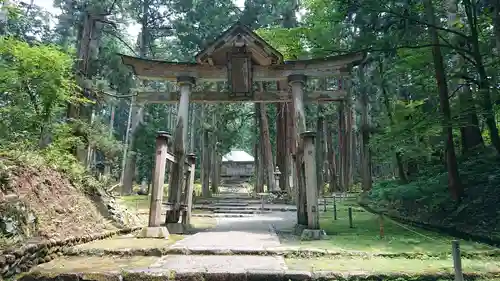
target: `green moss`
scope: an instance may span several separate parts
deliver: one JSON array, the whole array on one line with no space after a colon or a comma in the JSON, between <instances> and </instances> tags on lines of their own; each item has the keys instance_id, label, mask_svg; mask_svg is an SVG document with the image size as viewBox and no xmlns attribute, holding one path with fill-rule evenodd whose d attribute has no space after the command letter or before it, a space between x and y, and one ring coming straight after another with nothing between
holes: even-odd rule
<instances>
[{"instance_id":1,"label":"green moss","mask_svg":"<svg viewBox=\"0 0 500 281\"><path fill-rule=\"evenodd\" d=\"M316 271L332 271L340 273L392 274L406 274L410 275L429 274L444 274L453 272L453 264L451 259L425 259L427 260L397 258L393 259L379 258L360 258L330 257L328 258L300 259L286 259L287 266L291 269L297 270ZM500 260L476 260L462 259L463 271L466 273L483 273L500 274Z\"/></svg>"},{"instance_id":2,"label":"green moss","mask_svg":"<svg viewBox=\"0 0 500 281\"><path fill-rule=\"evenodd\" d=\"M353 228L349 227L348 212L348 206L356 206L356 201L352 199L337 203L337 220L334 220L332 206L325 212L320 212L320 227L326 231L328 236L326 240L310 241L300 241L298 236L287 233L278 233L283 246L295 247L299 249L317 248L341 253L347 251L361 251L368 254L377 253L392 254L401 256L428 257L448 257L451 253L451 241L455 238L437 233L411 227L397 223L384 217L384 237L380 238L380 216L365 212L353 212ZM495 253L500 254L498 249L483 244L466 241L459 241L464 255L469 254L476 257L490 255Z\"/></svg>"},{"instance_id":3,"label":"green moss","mask_svg":"<svg viewBox=\"0 0 500 281\"><path fill-rule=\"evenodd\" d=\"M94 273L83 273L82 276L83 280L102 281L120 281L121 279L119 275L118 274L114 274Z\"/></svg>"}]
</instances>

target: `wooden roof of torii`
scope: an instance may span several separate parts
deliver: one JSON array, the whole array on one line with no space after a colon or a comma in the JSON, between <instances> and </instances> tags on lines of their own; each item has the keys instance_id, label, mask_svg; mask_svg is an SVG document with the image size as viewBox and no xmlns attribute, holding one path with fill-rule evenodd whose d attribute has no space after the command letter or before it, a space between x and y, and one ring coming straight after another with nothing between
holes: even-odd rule
<instances>
[{"instance_id":1,"label":"wooden roof of torii","mask_svg":"<svg viewBox=\"0 0 500 281\"><path fill-rule=\"evenodd\" d=\"M267 66L254 65L253 69L254 73L253 77L254 81L269 81L286 80L288 75L301 74L313 77L330 77L342 75L342 73L347 74L351 66L356 65L363 61L366 55L365 53L355 53L329 57L324 58L292 61L287 61L283 64ZM210 65L186 62L172 62L146 59L120 54L123 63L132 67L134 74L140 78L153 80L157 79L162 80L176 81L176 77L185 75L208 81L226 81L227 77L227 67L224 65Z\"/></svg>"},{"instance_id":2,"label":"wooden roof of torii","mask_svg":"<svg viewBox=\"0 0 500 281\"><path fill-rule=\"evenodd\" d=\"M290 61L284 61L282 54L246 26L238 22L225 31L212 43L196 55L196 62L174 62L146 59L119 54L124 64L132 67L134 74L143 79L153 80L157 79L161 80L176 81L178 77L189 76L201 81L228 81L231 73L238 69L244 69L243 65L233 68L232 60L236 57L245 60L250 59L250 84L254 81L277 81L286 82L290 75L304 75L311 78L330 77L340 77L348 74L353 65L357 65L366 58L366 54L362 52L321 58ZM266 100L267 96L263 95L261 100ZM334 94L335 98L340 95ZM231 89L231 93L236 92Z\"/></svg>"},{"instance_id":3,"label":"wooden roof of torii","mask_svg":"<svg viewBox=\"0 0 500 281\"><path fill-rule=\"evenodd\" d=\"M211 65L225 65L227 62L226 54L232 47L238 44L245 45L248 50L252 55L252 57L256 64L265 66L283 63L283 55L249 28L241 23L238 22L225 31L203 50L198 53L195 57L197 63L202 65L206 64Z\"/></svg>"}]
</instances>

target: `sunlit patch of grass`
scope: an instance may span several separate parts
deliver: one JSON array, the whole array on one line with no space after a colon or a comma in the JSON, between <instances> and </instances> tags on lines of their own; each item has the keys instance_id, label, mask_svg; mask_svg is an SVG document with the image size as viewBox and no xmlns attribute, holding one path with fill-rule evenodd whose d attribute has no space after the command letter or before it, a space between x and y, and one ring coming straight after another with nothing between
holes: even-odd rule
<instances>
[{"instance_id":1,"label":"sunlit patch of grass","mask_svg":"<svg viewBox=\"0 0 500 281\"><path fill-rule=\"evenodd\" d=\"M337 220L334 220L332 206L329 206L327 212L320 212L320 222L321 228L325 230L328 235L328 239L317 241L302 241L296 236L286 233L281 233L280 236L283 246L295 246L301 248L320 248L335 251L362 251L370 253L423 253L421 254L451 253L451 243L452 237L400 224L393 221L387 218L383 218L383 224L384 236L380 238L380 216L363 211L353 200L349 200L337 203ZM478 252L496 249L486 245L462 240L460 243L461 249L465 252ZM348 217L348 206L353 207L353 228L350 228Z\"/></svg>"}]
</instances>

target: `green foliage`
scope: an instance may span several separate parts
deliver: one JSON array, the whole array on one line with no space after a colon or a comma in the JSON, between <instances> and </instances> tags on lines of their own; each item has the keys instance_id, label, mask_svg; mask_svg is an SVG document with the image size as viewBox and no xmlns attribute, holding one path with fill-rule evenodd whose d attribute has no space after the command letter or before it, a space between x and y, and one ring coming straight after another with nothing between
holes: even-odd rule
<instances>
[{"instance_id":1,"label":"green foliage","mask_svg":"<svg viewBox=\"0 0 500 281\"><path fill-rule=\"evenodd\" d=\"M421 171L417 178L408 184L402 184L396 181L384 181L376 183L369 195L373 205L377 208L419 221L450 227L457 225L467 225L467 229L460 229L463 231L500 239L500 229L489 222L498 220L497 203L500 199L498 189L500 185L500 162L496 156L492 156L491 150L477 152L472 156L459 160L461 180L465 187L465 196L462 202L458 203L452 201L447 186L447 173L442 165L429 165Z\"/></svg>"},{"instance_id":2,"label":"green foliage","mask_svg":"<svg viewBox=\"0 0 500 281\"><path fill-rule=\"evenodd\" d=\"M31 46L27 43L6 37L0 37L0 92L2 92L0 112L0 138L9 141L23 141L30 140L34 142L40 141L54 130L55 125L68 102L75 102L73 94L77 88L73 78L72 69L73 62L70 56L62 52L55 46L37 45Z\"/></svg>"},{"instance_id":3,"label":"green foliage","mask_svg":"<svg viewBox=\"0 0 500 281\"><path fill-rule=\"evenodd\" d=\"M272 28L262 28L255 31L260 36L267 42L276 49L283 55L285 60L295 60L306 54L304 46L304 33L306 29L301 27L297 28L283 28L276 27Z\"/></svg>"}]
</instances>

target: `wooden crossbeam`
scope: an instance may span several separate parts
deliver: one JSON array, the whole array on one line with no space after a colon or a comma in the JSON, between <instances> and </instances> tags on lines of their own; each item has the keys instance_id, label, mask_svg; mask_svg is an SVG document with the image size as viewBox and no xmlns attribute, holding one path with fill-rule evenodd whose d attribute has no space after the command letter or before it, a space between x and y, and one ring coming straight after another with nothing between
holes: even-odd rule
<instances>
[{"instance_id":1,"label":"wooden crossbeam","mask_svg":"<svg viewBox=\"0 0 500 281\"><path fill-rule=\"evenodd\" d=\"M333 77L349 73L349 65L354 62L360 60L365 56L362 54L353 54L355 55L342 56L326 59L316 59L300 61L295 61L283 64L270 66L265 66L253 65L253 81L269 81L286 80L289 75L302 74L311 77ZM181 63L149 60L123 55L121 55L123 63L132 67L135 74L139 77L145 79L153 80L157 79L162 80L176 81L177 77L182 76L190 76L202 81L227 81L227 66L221 66L201 65L193 63Z\"/></svg>"},{"instance_id":2,"label":"wooden crossbeam","mask_svg":"<svg viewBox=\"0 0 500 281\"><path fill-rule=\"evenodd\" d=\"M204 91L205 92L192 92L190 96L190 102L197 103L223 103L246 102L261 102L265 103L280 102L292 102L292 94L287 91L277 91L255 92L253 98L243 97L231 97L229 92ZM162 103L166 104L179 102L179 96L177 92L139 92L135 100L140 103L150 103L155 104ZM309 92L304 95L304 102L324 102L339 101L344 99L346 95L345 90L339 90L335 91L313 91Z\"/></svg>"}]
</instances>

